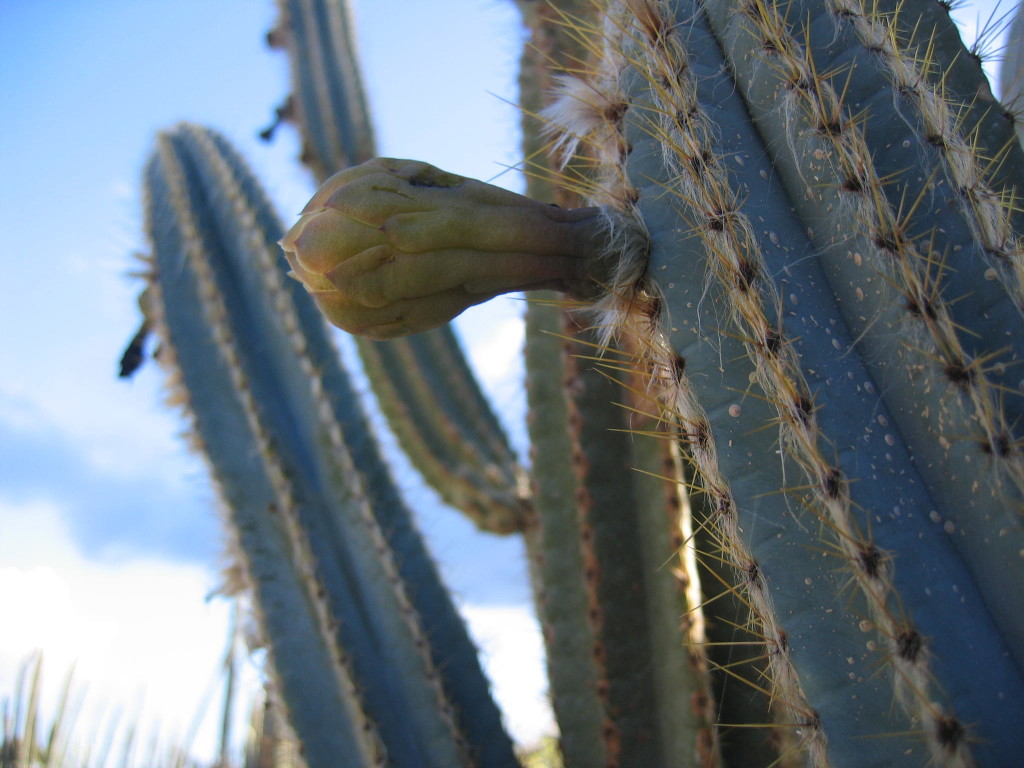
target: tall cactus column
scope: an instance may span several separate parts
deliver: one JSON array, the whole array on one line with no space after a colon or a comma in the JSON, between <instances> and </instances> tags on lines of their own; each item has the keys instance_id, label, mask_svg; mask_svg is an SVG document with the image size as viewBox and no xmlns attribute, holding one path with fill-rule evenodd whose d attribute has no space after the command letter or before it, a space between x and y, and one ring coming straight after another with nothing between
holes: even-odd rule
<instances>
[{"instance_id":1,"label":"tall cactus column","mask_svg":"<svg viewBox=\"0 0 1024 768\"><path fill-rule=\"evenodd\" d=\"M321 181L336 172L368 160L376 154L371 115L356 53L355 35L348 0L277 0L279 16L275 26L268 35L268 43L288 53L293 92L278 111L279 119L296 123L302 138L302 160ZM274 128L264 131L264 138L270 140Z\"/></svg>"},{"instance_id":2,"label":"tall cactus column","mask_svg":"<svg viewBox=\"0 0 1024 768\"><path fill-rule=\"evenodd\" d=\"M605 76L590 80L602 98L579 99L583 87L570 87L556 120L577 133L583 125L625 203L611 208L624 220L644 223L650 239L649 294L663 315L652 329L642 318L632 324L643 337L666 340L657 356L708 491L717 501L720 537L741 572L770 652L772 684L817 764L1009 764L1020 748L1018 723L1024 710L1017 622L1021 613L1021 520L1015 480L1020 453L1012 431L1021 394L1008 374L1021 354L1012 250L977 268L960 252L985 232L974 199L996 200L981 183L969 188L941 182L948 171L927 162L957 141L948 131L930 145L913 110L942 96L908 79L884 45L901 40L898 28L872 39L867 32L892 18L839 3L624 3L608 28ZM914 27L908 4L901 5L901 23ZM961 188L962 206L944 194ZM891 70L868 79L880 62Z\"/></svg>"},{"instance_id":3,"label":"tall cactus column","mask_svg":"<svg viewBox=\"0 0 1024 768\"><path fill-rule=\"evenodd\" d=\"M223 496L240 566L253 593L282 698L309 765L400 766L513 766L517 764L470 639L390 478L319 312L300 284L289 279L277 242L283 233L261 190L236 154L219 135L186 124L163 135L146 170L147 224L153 251L147 305L163 343L161 357L171 366L173 391L193 416L195 442L208 458Z\"/></svg>"},{"instance_id":4,"label":"tall cactus column","mask_svg":"<svg viewBox=\"0 0 1024 768\"><path fill-rule=\"evenodd\" d=\"M629 434L658 430L645 420L643 396L647 378L632 371L632 363L601 344L580 313L567 310L563 296L528 294L526 360L536 518L526 534L533 570L538 615L544 631L552 700L560 730L561 751L566 766L713 765L715 760L706 670L686 645L688 618L695 606L687 602L678 550L682 542L682 510L678 491L668 480L675 472L667 433L660 440ZM527 191L534 198L568 207L579 203L574 188L587 184L584 158L572 167L577 183L559 186L564 179L550 160L537 116L559 76L582 66L589 54L580 30L595 23L595 4L584 2L520 3L529 35L521 62L520 84ZM588 256L599 264L603 243L588 250ZM596 270L602 283L609 280L603 265Z\"/></svg>"}]
</instances>

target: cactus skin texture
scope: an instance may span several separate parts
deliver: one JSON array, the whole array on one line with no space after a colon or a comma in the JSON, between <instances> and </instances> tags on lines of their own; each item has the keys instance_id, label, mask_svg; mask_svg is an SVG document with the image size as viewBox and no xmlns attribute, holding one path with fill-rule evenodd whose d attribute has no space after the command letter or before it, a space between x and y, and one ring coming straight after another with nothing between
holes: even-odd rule
<instances>
[{"instance_id":1,"label":"cactus skin texture","mask_svg":"<svg viewBox=\"0 0 1024 768\"><path fill-rule=\"evenodd\" d=\"M604 58L585 101L579 84L569 84L551 119L585 139L604 165L599 189L611 215L647 229L649 246L648 280L626 302L652 307L654 319L636 311L617 318L647 342L651 360L663 373L667 408L681 419L714 514L720 550L736 565L768 651L771 693L815 765L1012 765L1021 752L1024 708L1020 622L1024 618L1019 365L1022 359L1020 264L1008 180L983 171L997 153L1018 164L1016 140L992 150L959 129L977 115L951 119L941 80L954 59L937 59L937 49L906 48L907 29L920 34L915 2L901 3L898 14L852 2L630 3L611 8ZM993 111L992 102L980 96L961 110ZM629 289L618 285L609 302L612 314ZM988 85L976 80L972 93L987 94Z\"/></svg>"},{"instance_id":2,"label":"cactus skin texture","mask_svg":"<svg viewBox=\"0 0 1024 768\"><path fill-rule=\"evenodd\" d=\"M301 158L321 182L332 174L373 157L375 144L368 102L360 73L348 0L278 0L278 22L268 35L269 45L287 51L292 78L292 94L277 111L279 121L292 121L299 127L303 142ZM270 140L277 123L261 135Z\"/></svg>"},{"instance_id":3,"label":"cactus skin texture","mask_svg":"<svg viewBox=\"0 0 1024 768\"><path fill-rule=\"evenodd\" d=\"M355 765L517 765L471 642L390 479L319 314L300 285L289 279L277 243L283 232L257 184L224 140L206 129L184 125L160 136L156 153L146 169L147 223L153 251L148 304L174 378L174 389L193 416L195 439L209 460L224 500L241 564L253 591L284 703L310 766Z\"/></svg>"},{"instance_id":4,"label":"cactus skin texture","mask_svg":"<svg viewBox=\"0 0 1024 768\"><path fill-rule=\"evenodd\" d=\"M551 702L558 721L563 762L568 767L714 765L715 752L707 668L691 649L690 640L701 640L698 601L680 574L687 572L683 542L690 533L672 452L672 426L646 414L648 380L642 371L634 371L629 358L601 345L597 334L549 293L539 293L527 302L525 363L531 445L534 515L525 533L539 620L544 631ZM558 174L545 155L538 114L559 70L585 59L587 52L574 30L576 21L593 17L596 7L587 0L551 3L519 3L528 33L521 62L520 99L524 111L523 154L528 159L527 192L539 200L568 208L580 203L571 188L551 183ZM590 252L594 272L608 275L604 248Z\"/></svg>"},{"instance_id":5,"label":"cactus skin texture","mask_svg":"<svg viewBox=\"0 0 1024 768\"><path fill-rule=\"evenodd\" d=\"M532 513L532 496L526 471L520 466L489 404L479 387L452 332L445 328L397 340L379 341L360 339L358 343L363 367L373 384L373 391L393 431L398 434L403 451L448 504L462 512L482 530L500 534L521 533Z\"/></svg>"}]
</instances>

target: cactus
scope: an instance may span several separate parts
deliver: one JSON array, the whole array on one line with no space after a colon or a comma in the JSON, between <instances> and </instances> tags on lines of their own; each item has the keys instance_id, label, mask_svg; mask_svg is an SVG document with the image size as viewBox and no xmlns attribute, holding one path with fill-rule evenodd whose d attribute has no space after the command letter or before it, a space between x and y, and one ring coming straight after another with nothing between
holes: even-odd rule
<instances>
[{"instance_id":1,"label":"cactus","mask_svg":"<svg viewBox=\"0 0 1024 768\"><path fill-rule=\"evenodd\" d=\"M721 553L735 565L769 656L770 691L814 763L898 764L1010 764L1021 747L1018 723L1024 713L1019 622L1021 615L1020 387L1014 367L1022 359L1020 259L1013 233L1012 168L1021 168L1019 147L979 72L972 83L933 47L906 38L923 28L913 2L894 9L850 3L626 3L610 12L604 59L585 89L569 83L551 119L589 144L602 166L595 197L629 231L647 231L649 261L645 283L613 286L606 315L640 337L664 382L666 406L682 421L708 497ZM989 112L1004 121L1001 143L981 129L965 136L962 125L983 126ZM962 93L978 94L973 104L957 100Z\"/></svg>"},{"instance_id":2,"label":"cactus","mask_svg":"<svg viewBox=\"0 0 1024 768\"><path fill-rule=\"evenodd\" d=\"M527 547L565 766L1012 765L1024 747L1024 417L1024 272L1016 194L1024 168L1012 107L996 102L976 58L961 43L942 2L838 0L636 0L520 2L529 35L521 76L529 200L416 162L366 158L369 126L343 5L295 0L272 39L287 42L297 82L288 110L304 135L304 158L324 184L282 245L298 281L286 282L271 245L282 233L240 162L214 133L186 126L166 135L150 171L154 217L155 280L144 304L182 372L179 390L196 415L196 432L221 480L290 718L312 766L358 750L387 764L502 765L513 759L493 713L469 717L487 694L472 649L390 485L304 285L334 323L375 337L425 331L403 339L359 342L373 385L414 464L451 501L489 531L523 533ZM540 292L526 314L531 453L528 483L447 328L428 330L495 292L541 285L564 293ZM243 459L262 466L263 478L241 481L218 467L240 467ZM393 648L376 648L356 631L363 621ZM226 321L230 295L245 289L239 320ZM188 300L168 295L177 283L201 286ZM217 448L230 418L244 435ZM323 499L322 519L296 500ZM376 609L353 620L345 609L356 604ZM305 622L307 632L284 632L283 622ZM242 503L265 486L263 502Z\"/></svg>"},{"instance_id":3,"label":"cactus","mask_svg":"<svg viewBox=\"0 0 1024 768\"><path fill-rule=\"evenodd\" d=\"M330 765L342 754L352 765L410 765L515 764L473 647L369 435L369 428L317 311L300 286L286 279L277 242L284 233L257 184L225 141L209 130L183 125L162 135L146 171L147 225L153 250L148 303L151 321L164 341L161 355L172 370L173 388L194 418L194 439L209 459L227 508L238 560L256 600L281 695L310 765Z\"/></svg>"}]
</instances>

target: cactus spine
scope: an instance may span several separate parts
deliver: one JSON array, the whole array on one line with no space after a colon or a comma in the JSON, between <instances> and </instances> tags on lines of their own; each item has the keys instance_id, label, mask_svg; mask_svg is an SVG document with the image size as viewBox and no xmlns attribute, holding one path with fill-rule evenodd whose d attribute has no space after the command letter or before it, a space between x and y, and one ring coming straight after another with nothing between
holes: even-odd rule
<instances>
[{"instance_id":1,"label":"cactus spine","mask_svg":"<svg viewBox=\"0 0 1024 768\"><path fill-rule=\"evenodd\" d=\"M713 764L714 754L707 671L687 648L697 610L678 575L685 570L680 553L684 537L683 509L672 459L670 431L644 419L646 379L629 362L600 343L598 335L546 295L528 303L526 357L535 517L525 536L533 570L538 615L545 634L552 702L559 723L562 751L566 766ZM528 191L532 196L568 207L578 199L570 189L559 189L550 183L557 174L544 157L536 116L560 69L578 66L589 54L575 27L595 17L595 7L586 1L539 4L520 3L530 35L522 60L520 83L524 120L524 155L528 160ZM648 430L662 439L635 438L632 432Z\"/></svg>"}]
</instances>

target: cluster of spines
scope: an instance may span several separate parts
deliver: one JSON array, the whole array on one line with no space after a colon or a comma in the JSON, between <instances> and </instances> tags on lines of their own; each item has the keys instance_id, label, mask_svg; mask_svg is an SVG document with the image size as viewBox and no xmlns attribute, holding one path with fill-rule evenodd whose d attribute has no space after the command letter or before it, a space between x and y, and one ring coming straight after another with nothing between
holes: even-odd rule
<instances>
[{"instance_id":1,"label":"cluster of spines","mask_svg":"<svg viewBox=\"0 0 1024 768\"><path fill-rule=\"evenodd\" d=\"M747 3L747 14L759 27L763 40L771 42L760 55L789 82L780 110L795 117L787 139L795 144L800 133L817 135L833 152L815 153L815 159L837 158L836 163L845 174L836 175L836 185L863 205L848 217L866 228L875 247L898 259L898 268L888 274L906 299L906 309L914 319L922 321L934 343L931 354L952 386L950 413L937 416L955 421L959 392L966 392L986 435L980 440L984 454L997 454L1003 473L997 473L992 489L1001 499L1006 489L1001 485L1007 475L1012 485L1020 482L1012 453L1015 448L1002 406L1003 395L998 384L984 379L1001 364L966 352L961 345L962 319L951 317L942 286L946 268L929 239L914 232L908 223L927 190L925 185L917 199L902 201L898 208L886 199L884 186L896 182L896 178L879 178L872 169L872 157L856 119L843 104L842 80L851 73L835 72L825 76L815 70L813 59L772 5ZM898 36L892 17L861 10L858 16L845 4L835 4L832 11L838 22L868 18L876 26L874 42L882 59L889 57L895 95L910 92L922 108L929 142L943 150L949 166L958 166L950 175L954 188L974 190L961 197L988 202L989 210L971 207L976 219L972 228L991 251L992 244L1016 243L1016 237L1006 229L993 236L986 222L1008 227L1011 211L1004 198L990 192L979 168L977 149L958 137L943 94L928 89L924 78L912 70L913 61L899 55ZM877 549L867 542L855 545L865 554L851 558L855 573L863 573L862 586L876 612L873 617L892 647L900 698L917 721L932 724L930 745L943 760L958 752L966 730L931 701L931 683L924 643L898 606L888 609L876 577ZM878 263L891 264L893 260L882 257ZM970 269L959 262L955 270ZM963 423L965 432L970 428L969 419ZM944 436L941 425L935 432ZM828 80L840 82L836 88Z\"/></svg>"},{"instance_id":2,"label":"cluster of spines","mask_svg":"<svg viewBox=\"0 0 1024 768\"><path fill-rule=\"evenodd\" d=\"M567 382L572 388L569 416L584 576L593 640L592 655L600 676L598 692L605 715L604 734L609 758L621 751L623 764L656 762L666 765L719 765L707 670L699 649L703 640L700 600L688 586L683 537L688 518L682 493L683 474L673 455L678 433L661 413L648 413L650 372L636 367L631 354L602 346L593 330L573 330L567 339ZM638 441L634 435L652 435L655 439Z\"/></svg>"},{"instance_id":3,"label":"cluster of spines","mask_svg":"<svg viewBox=\"0 0 1024 768\"><path fill-rule=\"evenodd\" d=\"M914 232L914 215L937 180L931 177L914 200L903 200L897 208L887 197L884 189L898 179L881 177L873 170L872 154L856 121L843 103L844 93L827 81L853 76L850 71L825 77L816 72L810 47L797 39L779 7L755 2L747 15L766 39L784 39L770 54L771 62L794 86L784 93L801 119L793 132L814 128L835 154L832 163L850 219L865 226L876 257L871 260L902 297L910 329L920 352L941 370L932 386L940 386L944 376L950 407L944 417L952 422L950 427L935 429L935 435L971 434L973 419L982 433L976 438L982 451L992 457L992 491L1001 497L1006 481L1017 489L1009 498L1024 492L1024 457L1002 407L1005 397L1021 397L1023 393L1008 392L991 374L1015 363L1013 351L999 348L978 354L969 349L992 341L968 340L963 320L955 316L944 283L953 271L966 275L981 268L960 259L951 267L946 264L955 254L937 252L930 233ZM868 9L858 0L837 0L831 4L837 24L852 23L865 48L873 53L891 75L893 93L916 104L926 142L938 149L949 184L959 197L969 226L993 260L983 279L1015 273L1006 285L1011 302L1024 311L1024 296L1020 283L1022 256L1010 222L1014 209L1011 190L998 194L989 186L978 147L959 133L957 119L942 91L942 81L933 85L921 69L934 65L903 53L897 15ZM959 420L960 394L966 395L974 418ZM795 87L802 82L814 87Z\"/></svg>"},{"instance_id":4,"label":"cluster of spines","mask_svg":"<svg viewBox=\"0 0 1024 768\"><path fill-rule=\"evenodd\" d=\"M527 310L527 366L536 515L527 535L540 617L546 638L552 694L567 765L690 765L695 757L700 765L717 765L706 670L686 646L687 624L679 615L698 616L700 608L688 602L674 566L681 514L677 486L667 480L676 472L662 463L667 445L662 441L637 441L625 433L635 429L635 418L610 401L630 400L632 390L646 387L618 380L635 375L633 364L607 367L615 352L566 314L566 301L549 302L533 295ZM526 114L524 154L528 157L528 189L531 196L575 207L581 187L588 187L593 159L578 155L558 173L541 155L534 117L556 71L582 72L597 55L589 31L600 7L594 0L533 5L525 10L531 37L523 57L522 94ZM637 239L619 235L620 242L636 246Z\"/></svg>"},{"instance_id":5,"label":"cluster of spines","mask_svg":"<svg viewBox=\"0 0 1024 768\"><path fill-rule=\"evenodd\" d=\"M1012 222L1018 205L1016 191L993 183L993 172L1010 155L1021 152L1018 146L991 147L985 143L979 121L967 136L961 128L970 110L981 112L1002 109L989 93L975 95L971 104L956 104L946 86L947 71L936 71L930 36L916 54L909 49L908 39L914 32L901 29L902 18L910 15L915 7L898 3L887 13L860 0L831 0L832 13L853 24L865 47L875 53L890 74L895 92L915 102L927 142L939 149L950 186L956 190L975 236L984 246L984 256L988 258L992 276L1002 279L1019 309L1024 310L1024 252Z\"/></svg>"},{"instance_id":6,"label":"cluster of spines","mask_svg":"<svg viewBox=\"0 0 1024 768\"><path fill-rule=\"evenodd\" d=\"M751 354L757 359L765 390L779 405L786 443L809 477L839 554L848 562L855 581L866 596L873 623L888 643L895 671L897 696L914 722L925 724L936 759L968 759L962 726L936 701L941 699L934 687L922 638L899 603L892 581L892 566L864 532L860 532L842 472L827 458L828 440L817 428L813 404L807 395L797 360L779 353L784 348L767 315L778 314L782 299L768 293L765 308L745 286L743 258L750 263L754 240L751 234L736 240L735 258L720 274L723 284L732 285L733 305L743 316L740 326L749 329ZM816 68L814 60L774 5L758 2L745 4L748 17L758 24L765 47L761 54L788 84L780 110L788 115L787 126L791 142L802 132L814 133L835 148L849 186L858 188L878 216L871 229L875 242L906 254L915 245L905 225L904 213L893 211L881 189L884 181L873 175L871 157L855 119L846 113L839 93ZM923 280L907 290L939 307L935 273L924 258L917 263L925 264ZM864 212L857 211L851 220L864 222ZM712 252L720 256L726 249L711 247ZM821 183L821 179L805 179L806 184ZM836 72L830 76L841 80L844 73ZM906 272L917 278L919 273L909 268Z\"/></svg>"},{"instance_id":7,"label":"cluster of spines","mask_svg":"<svg viewBox=\"0 0 1024 768\"><path fill-rule=\"evenodd\" d=\"M621 73L646 53L653 53L666 77L652 77L658 87L687 87L685 55L669 32L671 26L658 4L644 0L608 11L603 29L588 29L592 46L600 52L597 69L588 80L564 79L559 100L544 113L554 132L560 132L563 139L554 149L567 155L576 154L583 143L594 156L600 173L588 186L591 202L603 205L610 222L609 229L633 240L627 252L635 260L610 287L607 297L597 309L602 319L598 324L610 335L619 331L640 342L640 353L668 403L674 419L684 426L690 454L699 469L704 491L715 500L716 524L722 528L723 549L739 573L747 575L743 587L750 595L746 598L762 626L756 633L765 639L772 665L772 696L787 706L794 721L809 729L803 744L824 765L824 734L813 726L814 715L800 692L796 674L788 659L783 634L772 631L774 613L753 557L746 551L733 528L736 524L728 483L718 470L714 444L706 414L687 385L687 378L661 333L661 301L634 277L645 250L635 242L646 229L635 205L640 195L625 169L630 150L622 121L627 109L637 109L622 88ZM680 179L690 178L687 168L703 176L717 162L693 131L695 124L708 128L691 89L686 108L664 110L677 129L685 127L678 143L692 147L691 162L684 166ZM709 207L708 230L725 231L713 223L726 221L726 206ZM670 142L665 141L666 160L676 164L678 159L671 156ZM641 20L635 28L630 21L632 15ZM688 194L674 189L667 194Z\"/></svg>"},{"instance_id":8,"label":"cluster of spines","mask_svg":"<svg viewBox=\"0 0 1024 768\"><path fill-rule=\"evenodd\" d=\"M606 214L607 251L617 259L614 272L604 294L589 311L601 318L597 324L602 345L608 346L617 329L634 313L650 302L650 297L637 288L641 284L646 263L646 231L642 218L634 211L639 194L626 172L625 161L630 149L623 130L623 120L629 107L629 102L619 83L619 76L628 63L624 52L603 43L619 36L621 22L616 13L603 8L597 0L591 0L597 12L586 18L561 12L559 22L587 54L587 61L554 80L556 100L539 113L551 142L547 149L561 168L560 184L591 204L602 206Z\"/></svg>"}]
</instances>

